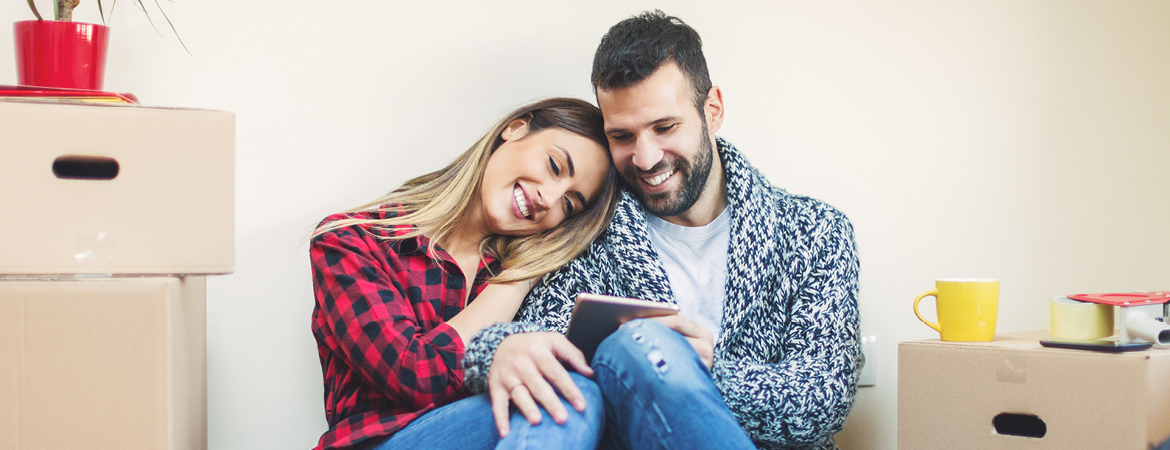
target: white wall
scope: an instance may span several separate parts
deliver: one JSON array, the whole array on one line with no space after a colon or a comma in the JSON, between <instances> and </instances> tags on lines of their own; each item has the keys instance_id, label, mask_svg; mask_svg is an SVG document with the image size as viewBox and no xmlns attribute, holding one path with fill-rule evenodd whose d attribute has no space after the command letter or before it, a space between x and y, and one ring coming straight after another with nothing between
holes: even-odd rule
<instances>
[{"instance_id":1,"label":"white wall","mask_svg":"<svg viewBox=\"0 0 1170 450\"><path fill-rule=\"evenodd\" d=\"M117 3L106 89L137 94L148 105L210 108L237 112L237 272L208 282L209 440L212 449L309 448L325 428L320 370L309 328L312 300L305 236L324 215L362 203L453 158L505 111L536 98L561 95L592 99L588 81L592 51L606 28L629 15L655 6L682 17L702 33L714 82L724 89L728 117L722 132L779 186L825 200L846 212L855 225L862 263L862 328L879 339L878 385L863 389L839 442L845 450L896 448L896 342L936 337L909 309L912 298L942 276L982 276L1002 278L999 332L1046 328L1046 298L1075 292L1170 289L1170 5L1161 1L822 1L647 2L643 1L355 2L162 1L193 55L188 56L164 27L158 36L128 0ZM0 31L0 84L16 83L10 33ZM22 1L0 2L4 22L32 18ZM98 21L92 0L79 7L78 20Z\"/></svg>"}]
</instances>

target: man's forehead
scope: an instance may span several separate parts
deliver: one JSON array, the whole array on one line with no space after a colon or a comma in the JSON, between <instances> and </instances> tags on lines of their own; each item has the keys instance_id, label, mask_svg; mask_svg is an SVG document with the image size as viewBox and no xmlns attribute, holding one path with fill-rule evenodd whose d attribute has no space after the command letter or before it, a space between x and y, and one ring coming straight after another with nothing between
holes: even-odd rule
<instances>
[{"instance_id":1,"label":"man's forehead","mask_svg":"<svg viewBox=\"0 0 1170 450\"><path fill-rule=\"evenodd\" d=\"M678 116L686 114L686 110L693 110L689 85L686 80L673 64L661 68L649 77L630 87L608 90L599 89L597 93L598 102L606 121L607 130L613 125L625 127L651 124L667 116Z\"/></svg>"}]
</instances>

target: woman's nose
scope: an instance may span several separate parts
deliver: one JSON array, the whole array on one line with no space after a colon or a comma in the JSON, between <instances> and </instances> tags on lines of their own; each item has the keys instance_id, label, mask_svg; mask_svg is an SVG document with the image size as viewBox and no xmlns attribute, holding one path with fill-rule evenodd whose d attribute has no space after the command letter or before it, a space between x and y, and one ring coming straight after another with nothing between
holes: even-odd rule
<instances>
[{"instance_id":1,"label":"woman's nose","mask_svg":"<svg viewBox=\"0 0 1170 450\"><path fill-rule=\"evenodd\" d=\"M535 207L540 210L544 210L548 209L548 201L545 194L549 194L549 187L546 185L541 185L536 190L536 194L531 199Z\"/></svg>"},{"instance_id":2,"label":"woman's nose","mask_svg":"<svg viewBox=\"0 0 1170 450\"><path fill-rule=\"evenodd\" d=\"M554 180L543 184L537 188L537 194L533 197L533 202L536 207L541 210L546 210L551 208L553 203L558 199L562 198L568 190L567 182L562 182Z\"/></svg>"}]
</instances>

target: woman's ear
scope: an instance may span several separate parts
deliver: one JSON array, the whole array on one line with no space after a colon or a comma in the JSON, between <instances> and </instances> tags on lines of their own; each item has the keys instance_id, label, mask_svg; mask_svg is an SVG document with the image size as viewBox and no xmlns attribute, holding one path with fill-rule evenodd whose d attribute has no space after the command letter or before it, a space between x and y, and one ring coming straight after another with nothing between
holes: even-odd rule
<instances>
[{"instance_id":1,"label":"woman's ear","mask_svg":"<svg viewBox=\"0 0 1170 450\"><path fill-rule=\"evenodd\" d=\"M528 120L523 118L514 120L507 125L501 134L501 138L505 141L510 141L521 138L528 133Z\"/></svg>"}]
</instances>

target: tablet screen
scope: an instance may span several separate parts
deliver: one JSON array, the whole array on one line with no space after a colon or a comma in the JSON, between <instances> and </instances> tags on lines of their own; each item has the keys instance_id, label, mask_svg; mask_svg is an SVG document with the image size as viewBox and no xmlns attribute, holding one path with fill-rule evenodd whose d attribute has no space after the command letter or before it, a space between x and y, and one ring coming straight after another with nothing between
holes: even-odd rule
<instances>
[{"instance_id":1,"label":"tablet screen","mask_svg":"<svg viewBox=\"0 0 1170 450\"><path fill-rule=\"evenodd\" d=\"M616 330L622 323L634 319L669 315L678 313L677 305L629 298L582 293L577 296L566 335L568 339L584 353L587 361L591 362L593 354L602 341Z\"/></svg>"}]
</instances>

